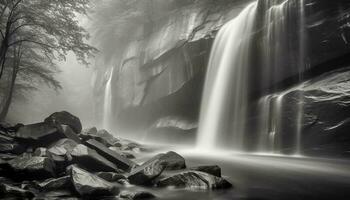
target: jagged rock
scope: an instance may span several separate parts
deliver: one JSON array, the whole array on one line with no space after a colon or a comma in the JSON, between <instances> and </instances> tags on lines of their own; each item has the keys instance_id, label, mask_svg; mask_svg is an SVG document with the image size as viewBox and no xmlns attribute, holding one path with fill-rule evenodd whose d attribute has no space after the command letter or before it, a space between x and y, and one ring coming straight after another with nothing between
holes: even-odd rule
<instances>
[{"instance_id":1,"label":"jagged rock","mask_svg":"<svg viewBox=\"0 0 350 200\"><path fill-rule=\"evenodd\" d=\"M42 182L38 183L36 183L36 186L42 191L51 191L56 190L69 189L72 185L71 186L70 176L65 176L55 179L48 179Z\"/></svg>"},{"instance_id":2,"label":"jagged rock","mask_svg":"<svg viewBox=\"0 0 350 200\"><path fill-rule=\"evenodd\" d=\"M57 128L53 127L46 123L38 123L36 124L32 124L23 126L19 128L15 135L16 139L17 140L24 144L27 144L32 146L36 146L41 147L39 146L45 147L58 140L65 137L64 135L58 132Z\"/></svg>"},{"instance_id":3,"label":"jagged rock","mask_svg":"<svg viewBox=\"0 0 350 200\"><path fill-rule=\"evenodd\" d=\"M219 166L215 165L210 165L212 166L199 166L190 168L190 170L197 171L198 171L204 172L218 177L221 177L221 168Z\"/></svg>"},{"instance_id":4,"label":"jagged rock","mask_svg":"<svg viewBox=\"0 0 350 200\"><path fill-rule=\"evenodd\" d=\"M93 139L101 143L107 147L111 147L117 145L118 145L119 140L114 137L107 131L103 129L104 130L95 131L96 127L95 129L91 128L93 129L90 129L81 134L81 137L86 141L90 139Z\"/></svg>"},{"instance_id":5,"label":"jagged rock","mask_svg":"<svg viewBox=\"0 0 350 200\"><path fill-rule=\"evenodd\" d=\"M160 154L155 156L140 166L133 169L128 177L129 182L133 184L140 185L148 185L152 184L152 181L160 175L164 170L166 166L162 164L160 158L165 154Z\"/></svg>"},{"instance_id":6,"label":"jagged rock","mask_svg":"<svg viewBox=\"0 0 350 200\"><path fill-rule=\"evenodd\" d=\"M99 172L103 171L106 172L121 172L121 170L116 165L105 158L99 154L94 150L84 145L80 144L73 149L73 150L71 154L73 158L73 162L78 164L86 169L90 171Z\"/></svg>"},{"instance_id":7,"label":"jagged rock","mask_svg":"<svg viewBox=\"0 0 350 200\"><path fill-rule=\"evenodd\" d=\"M101 178L107 181L112 182L117 182L122 179L126 179L126 177L124 175L111 172L99 172L94 175L96 175Z\"/></svg>"},{"instance_id":8,"label":"jagged rock","mask_svg":"<svg viewBox=\"0 0 350 200\"><path fill-rule=\"evenodd\" d=\"M69 127L71 126L65 125L58 125L60 126L56 126L58 127L58 131L59 131L68 138L73 140L74 141L79 144L81 143L81 141L77 134Z\"/></svg>"},{"instance_id":9,"label":"jagged rock","mask_svg":"<svg viewBox=\"0 0 350 200\"><path fill-rule=\"evenodd\" d=\"M93 127L89 128L83 131L84 132L90 135L92 135L97 134L97 130L98 131L96 127Z\"/></svg>"},{"instance_id":10,"label":"jagged rock","mask_svg":"<svg viewBox=\"0 0 350 200\"><path fill-rule=\"evenodd\" d=\"M134 192L128 191L122 191L119 196L119 197L123 199L134 200L150 199L154 199L156 197L151 193L143 191Z\"/></svg>"},{"instance_id":11,"label":"jagged rock","mask_svg":"<svg viewBox=\"0 0 350 200\"><path fill-rule=\"evenodd\" d=\"M157 185L161 187L167 187L171 186L180 188L193 189L223 189L232 187L232 184L225 180L225 179L208 174L203 172L193 171L187 171L189 172L184 172L177 174L174 175L170 177L164 178L158 181Z\"/></svg>"},{"instance_id":12,"label":"jagged rock","mask_svg":"<svg viewBox=\"0 0 350 200\"><path fill-rule=\"evenodd\" d=\"M35 194L30 191L24 189L18 188L20 187L12 186L7 184L1 183L0 186L0 196L5 197L10 197L27 198L31 198L35 196Z\"/></svg>"},{"instance_id":13,"label":"jagged rock","mask_svg":"<svg viewBox=\"0 0 350 200\"><path fill-rule=\"evenodd\" d=\"M70 171L71 180L73 184L75 190L82 196L86 196L91 198L93 196L111 196L116 195L119 193L119 189L117 184L113 184L102 179L95 175L91 174L88 172L76 166L71 166Z\"/></svg>"},{"instance_id":14,"label":"jagged rock","mask_svg":"<svg viewBox=\"0 0 350 200\"><path fill-rule=\"evenodd\" d=\"M162 156L160 158L161 163L165 165L166 166L166 170L177 170L184 169L186 168L185 159L181 156L175 152L171 151L169 152L168 152Z\"/></svg>"},{"instance_id":15,"label":"jagged rock","mask_svg":"<svg viewBox=\"0 0 350 200\"><path fill-rule=\"evenodd\" d=\"M47 155L47 149L43 147L39 147L41 148L37 148L34 152L33 155L35 156L42 157L46 157Z\"/></svg>"},{"instance_id":16,"label":"jagged rock","mask_svg":"<svg viewBox=\"0 0 350 200\"><path fill-rule=\"evenodd\" d=\"M111 150L106 147L101 143L93 139L87 140L85 144L89 147L97 151L98 153L111 162L115 163L118 168L123 170L126 171L130 171L133 167L137 165L137 164L130 160L117 153L116 152Z\"/></svg>"},{"instance_id":17,"label":"jagged rock","mask_svg":"<svg viewBox=\"0 0 350 200\"><path fill-rule=\"evenodd\" d=\"M14 179L23 180L38 180L50 178L54 176L55 176L55 164L53 160L49 158L43 157L39 157L33 156L35 157L25 156L21 156L7 162L7 168L9 169L9 173L6 175Z\"/></svg>"},{"instance_id":18,"label":"jagged rock","mask_svg":"<svg viewBox=\"0 0 350 200\"><path fill-rule=\"evenodd\" d=\"M66 111L62 111L60 112L56 112L52 114L44 120L46 122L54 126L61 125L67 125L71 127L75 133L80 133L82 129L82 126L79 118L73 115Z\"/></svg>"}]
</instances>

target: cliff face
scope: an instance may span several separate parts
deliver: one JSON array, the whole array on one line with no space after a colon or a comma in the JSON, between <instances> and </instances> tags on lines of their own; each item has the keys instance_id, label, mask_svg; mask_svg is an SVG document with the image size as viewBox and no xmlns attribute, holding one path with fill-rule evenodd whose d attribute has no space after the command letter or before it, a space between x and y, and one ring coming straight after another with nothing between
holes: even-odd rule
<instances>
[{"instance_id":1,"label":"cliff face","mask_svg":"<svg viewBox=\"0 0 350 200\"><path fill-rule=\"evenodd\" d=\"M204 77L211 47L216 32L224 23L234 18L249 2L242 0L202 0L198 1L192 0L168 10L166 15L129 31L136 38L131 41L127 42L120 55L113 63L114 68L112 82L112 120L114 127L123 130L143 131L151 127L153 132L159 120L168 121L170 115L172 121L178 119L179 123L164 123L170 125L172 135L174 128L181 131L183 126L197 123ZM302 30L307 37L306 59L304 60L308 67L304 69L305 73L304 79L316 77L323 73L343 66L349 62L350 21L350 3L346 0L340 0L335 2L327 0L304 0L305 14L305 25L306 29ZM256 87L257 81L252 81L252 92L256 98L273 91L268 88L284 89L298 82L298 73L295 49L299 48L295 43L299 30L295 29L298 23L300 1L289 0L288 12L289 34L291 51L286 53L284 63L280 65L277 71L279 78L264 86L265 91L261 92L261 87ZM96 90L97 104L102 110L103 104L104 85L106 81L105 71L101 70L97 75ZM256 28L256 33L251 36L257 49L261 48L260 39L268 36L262 34L266 28L258 14ZM254 65L251 79L254 80L265 66L261 66L260 59L258 55ZM260 0L258 12L262 15L267 12L270 7L264 7ZM275 4L278 0L270 0ZM182 124L179 128L176 124Z\"/></svg>"},{"instance_id":2,"label":"cliff face","mask_svg":"<svg viewBox=\"0 0 350 200\"><path fill-rule=\"evenodd\" d=\"M224 23L233 18L246 6L247 0L222 0L218 1L206 0L204 1L194 1L168 11L166 17L155 19L151 23L147 23L134 30L130 34L136 35L135 39L126 44L125 48L122 52L122 56L115 61L114 68L112 89L113 97L113 104L112 108L115 114L113 121L118 129L143 129L151 125L160 118L168 116L185 116L191 120L196 120L198 114L202 87L212 42L216 32ZM103 97L105 81L103 81L104 72L99 72L100 82L96 86L98 96ZM100 100L97 104L101 104L104 100Z\"/></svg>"}]
</instances>

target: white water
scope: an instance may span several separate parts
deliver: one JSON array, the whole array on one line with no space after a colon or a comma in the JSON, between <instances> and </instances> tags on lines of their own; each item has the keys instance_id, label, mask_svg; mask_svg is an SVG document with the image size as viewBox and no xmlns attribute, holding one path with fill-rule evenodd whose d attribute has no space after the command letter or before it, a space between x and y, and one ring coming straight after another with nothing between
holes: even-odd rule
<instances>
[{"instance_id":1,"label":"white water","mask_svg":"<svg viewBox=\"0 0 350 200\"><path fill-rule=\"evenodd\" d=\"M114 69L113 67L110 73L108 80L105 87L104 101L103 114L103 123L102 121L103 128L108 130L111 128L110 121L111 123L112 113L112 81Z\"/></svg>"},{"instance_id":2,"label":"white water","mask_svg":"<svg viewBox=\"0 0 350 200\"><path fill-rule=\"evenodd\" d=\"M256 58L250 55L251 41L251 37L256 20L257 4L256 2L249 5L242 11L240 15L223 26L216 37L212 50L209 62L201 108L200 119L197 142L197 146L201 149L207 149L228 148L240 151L244 150L245 128L247 117L247 110L248 104L247 100L248 80L248 73L249 61ZM288 0L285 1L271 0L269 1L262 1L266 10L263 20L262 43L262 50L261 55L263 56L259 79L263 83L274 83L281 80L281 71L279 71L285 62L286 55L289 56L290 42L287 20L289 12L289 5ZM256 141L257 151L269 153L275 153L280 147L276 136L281 132L283 124L282 120L283 118L284 97L289 91L267 95L259 101L258 137ZM297 66L297 71L302 81L302 74L305 69L304 56L305 58L305 41L303 28L305 27L304 4L303 0L300 0L299 33L297 43L299 47ZM303 116L303 104L299 103L296 109L295 142L296 154L300 154ZM302 102L303 95L301 93L298 99Z\"/></svg>"},{"instance_id":3,"label":"white water","mask_svg":"<svg viewBox=\"0 0 350 200\"><path fill-rule=\"evenodd\" d=\"M251 34L255 18L257 3L252 3L244 9L240 15L223 26L216 37L210 58L202 102L199 129L198 146L206 149L214 148L221 143L217 140L222 137L218 134L224 134L229 130L234 135L231 141L225 141L235 145L232 146L239 148L244 130L243 126L247 99L247 70L249 62L249 56L250 44L249 35ZM228 119L231 121L226 122Z\"/></svg>"}]
</instances>

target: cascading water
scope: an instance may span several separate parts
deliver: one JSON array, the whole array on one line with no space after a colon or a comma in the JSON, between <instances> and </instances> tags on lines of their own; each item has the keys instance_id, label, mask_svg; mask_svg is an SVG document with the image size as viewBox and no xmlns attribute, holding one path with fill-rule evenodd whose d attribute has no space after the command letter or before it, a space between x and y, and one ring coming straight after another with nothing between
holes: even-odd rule
<instances>
[{"instance_id":1,"label":"cascading water","mask_svg":"<svg viewBox=\"0 0 350 200\"><path fill-rule=\"evenodd\" d=\"M254 26L257 22L258 7L261 6L266 9L263 16L262 23L262 27L259 34L263 36L259 54L262 55L260 73L257 78L263 83L269 83L272 85L281 79L280 70L286 59L291 54L290 50L296 45L290 43L290 32L287 18L289 17L289 1L273 0L250 3L236 18L224 25L218 33L213 46L209 62L202 102L197 142L197 147L206 149L221 148L228 148L238 150L244 150L245 131L245 127L247 123L249 79L250 75L250 61L255 59L251 52L253 35L255 30ZM259 101L258 134L256 141L256 150L260 152L266 152L273 153L280 147L275 137L281 131L282 121L283 104L284 98L288 91L265 96ZM296 73L301 75L304 71L304 67L305 41L303 29L305 27L304 14L304 1L300 0L300 12L298 27L300 27L297 38L297 52L295 57L298 60ZM302 104L298 104L295 129L295 138L296 153L300 153L300 149L302 114L303 111ZM275 91L273 87L271 93Z\"/></svg>"},{"instance_id":2,"label":"cascading water","mask_svg":"<svg viewBox=\"0 0 350 200\"><path fill-rule=\"evenodd\" d=\"M104 129L110 129L110 123L112 112L111 113L112 107L111 109L112 103L112 81L114 69L113 67L110 73L108 80L105 87L104 101L103 114L103 122L102 124Z\"/></svg>"},{"instance_id":3,"label":"cascading water","mask_svg":"<svg viewBox=\"0 0 350 200\"><path fill-rule=\"evenodd\" d=\"M240 148L242 137L244 133L244 120L247 98L247 66L249 62L250 41L249 36L252 32L255 19L255 15L257 3L252 3L244 9L240 15L226 24L219 32L215 41L211 54L209 63L201 108L198 143L199 147L207 148L215 148L215 146L220 144L219 138L223 138L227 139L228 134L234 134L232 142L236 148ZM225 134L226 136L221 136L218 134Z\"/></svg>"}]
</instances>

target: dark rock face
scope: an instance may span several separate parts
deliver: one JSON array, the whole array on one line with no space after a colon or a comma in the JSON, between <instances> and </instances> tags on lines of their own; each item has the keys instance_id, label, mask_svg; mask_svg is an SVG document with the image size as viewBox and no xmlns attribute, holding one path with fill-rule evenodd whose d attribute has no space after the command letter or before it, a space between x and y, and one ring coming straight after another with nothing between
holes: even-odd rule
<instances>
[{"instance_id":1,"label":"dark rock face","mask_svg":"<svg viewBox=\"0 0 350 200\"><path fill-rule=\"evenodd\" d=\"M105 158L99 154L94 150L85 146L86 145L78 144L73 150L71 154L73 158L73 162L78 163L86 169L96 172L104 171L105 172L119 172L121 171L116 165Z\"/></svg>"},{"instance_id":2,"label":"dark rock face","mask_svg":"<svg viewBox=\"0 0 350 200\"><path fill-rule=\"evenodd\" d=\"M296 105L302 105L303 113L301 121L301 147L304 154L318 155L349 156L350 145L350 137L348 133L350 125L350 67L327 73L319 77L313 79L303 84L297 86L284 95L282 105L282 112L285 114L282 120L283 124L283 128L280 133L280 145L287 149L295 149L295 136L296 130L293 125L297 124L296 117L286 117L289 116L297 116ZM300 95L304 98L299 99Z\"/></svg>"},{"instance_id":3,"label":"dark rock face","mask_svg":"<svg viewBox=\"0 0 350 200\"><path fill-rule=\"evenodd\" d=\"M91 174L88 172L82 169L75 166L72 166L70 170L71 179L74 187L77 192L82 196L90 197L103 196L113 196L118 194L119 193L119 189L117 185L115 184L110 183L95 175Z\"/></svg>"},{"instance_id":4,"label":"dark rock face","mask_svg":"<svg viewBox=\"0 0 350 200\"><path fill-rule=\"evenodd\" d=\"M26 125L19 128L19 130L17 131L15 136L17 140L21 141L25 144L29 144L32 146L44 146L44 147L60 139L66 137L62 134L60 134L56 128L46 123L38 123L36 124Z\"/></svg>"},{"instance_id":5,"label":"dark rock face","mask_svg":"<svg viewBox=\"0 0 350 200\"><path fill-rule=\"evenodd\" d=\"M7 184L1 183L0 186L0 196L4 197L13 198L33 198L35 195L31 192L27 190L22 189L18 187L9 185Z\"/></svg>"},{"instance_id":6,"label":"dark rock face","mask_svg":"<svg viewBox=\"0 0 350 200\"><path fill-rule=\"evenodd\" d=\"M213 166L202 166L194 167L190 168L190 170L197 171L199 171L207 173L214 176L221 177L221 169L220 167L216 165L211 165Z\"/></svg>"},{"instance_id":7,"label":"dark rock face","mask_svg":"<svg viewBox=\"0 0 350 200\"><path fill-rule=\"evenodd\" d=\"M186 168L185 159L181 156L175 152L171 151L169 152L168 152L159 158L160 162L164 165L166 166L165 170L179 170L184 169Z\"/></svg>"},{"instance_id":8,"label":"dark rock face","mask_svg":"<svg viewBox=\"0 0 350 200\"><path fill-rule=\"evenodd\" d=\"M21 156L7 162L9 169L12 173L7 174L3 174L9 176L10 178L22 180L34 180L50 178L55 176L55 163L51 159L44 157L37 157Z\"/></svg>"},{"instance_id":9,"label":"dark rock face","mask_svg":"<svg viewBox=\"0 0 350 200\"><path fill-rule=\"evenodd\" d=\"M79 118L73 115L66 111L60 111L62 112L57 112L52 114L44 120L47 123L53 125L51 126L63 125L67 125L74 130L75 133L80 133L82 129L82 126Z\"/></svg>"},{"instance_id":10,"label":"dark rock face","mask_svg":"<svg viewBox=\"0 0 350 200\"><path fill-rule=\"evenodd\" d=\"M135 168L131 171L129 177L128 175L128 179L132 184L141 185L151 185L153 180L159 176L164 170L166 166L162 164L162 162L161 157L165 154L159 154L149 160L141 165L141 166Z\"/></svg>"},{"instance_id":11,"label":"dark rock face","mask_svg":"<svg viewBox=\"0 0 350 200\"><path fill-rule=\"evenodd\" d=\"M206 173L193 171L188 171L190 172L185 172L181 173L159 180L157 184L161 187L167 187L172 186L181 188L194 189L220 189L229 188L233 186L229 182L222 178L211 175Z\"/></svg>"}]
</instances>

